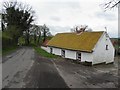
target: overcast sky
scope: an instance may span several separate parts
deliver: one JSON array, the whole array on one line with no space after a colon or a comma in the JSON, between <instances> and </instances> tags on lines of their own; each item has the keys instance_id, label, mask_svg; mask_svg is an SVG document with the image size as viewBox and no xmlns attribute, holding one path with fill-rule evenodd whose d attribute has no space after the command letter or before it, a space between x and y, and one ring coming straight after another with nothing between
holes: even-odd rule
<instances>
[{"instance_id":1,"label":"overcast sky","mask_svg":"<svg viewBox=\"0 0 120 90\"><path fill-rule=\"evenodd\" d=\"M115 9L104 12L104 8L103 10L101 3L102 4L110 0L16 0L30 5L32 6L36 13L35 15L36 19L35 23L39 25L41 25L45 24L49 27L52 34L55 35L56 33L65 32L70 32L70 28L71 28L76 25L83 25L85 24L89 26L94 31L105 31L105 28L103 27L107 27L107 31L111 38L112 37L117 37L118 35L118 10L116 7Z\"/></svg>"}]
</instances>

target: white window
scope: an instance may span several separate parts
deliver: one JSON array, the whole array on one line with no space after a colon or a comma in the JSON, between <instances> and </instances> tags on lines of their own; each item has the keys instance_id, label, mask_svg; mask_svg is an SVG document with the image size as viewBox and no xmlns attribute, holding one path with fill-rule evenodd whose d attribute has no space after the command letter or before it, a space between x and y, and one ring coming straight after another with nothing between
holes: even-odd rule
<instances>
[{"instance_id":1,"label":"white window","mask_svg":"<svg viewBox=\"0 0 120 90\"><path fill-rule=\"evenodd\" d=\"M61 56L64 57L65 57L65 50L61 50Z\"/></svg>"}]
</instances>

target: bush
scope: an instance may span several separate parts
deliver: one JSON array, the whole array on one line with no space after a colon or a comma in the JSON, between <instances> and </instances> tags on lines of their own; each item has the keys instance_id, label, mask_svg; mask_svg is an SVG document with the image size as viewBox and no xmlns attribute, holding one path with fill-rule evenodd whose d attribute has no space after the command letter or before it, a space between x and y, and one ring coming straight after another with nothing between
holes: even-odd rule
<instances>
[{"instance_id":1,"label":"bush","mask_svg":"<svg viewBox=\"0 0 120 90\"><path fill-rule=\"evenodd\" d=\"M18 40L19 45L25 45L25 39L22 35Z\"/></svg>"},{"instance_id":2,"label":"bush","mask_svg":"<svg viewBox=\"0 0 120 90\"><path fill-rule=\"evenodd\" d=\"M14 46L15 44L14 40L6 33L4 31L2 34L2 49L4 49L11 46Z\"/></svg>"}]
</instances>

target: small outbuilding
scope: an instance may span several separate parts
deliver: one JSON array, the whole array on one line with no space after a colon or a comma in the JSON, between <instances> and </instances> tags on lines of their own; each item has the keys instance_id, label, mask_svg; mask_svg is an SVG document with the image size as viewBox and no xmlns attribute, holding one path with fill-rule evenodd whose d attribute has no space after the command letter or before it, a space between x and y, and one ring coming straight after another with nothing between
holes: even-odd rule
<instances>
[{"instance_id":1,"label":"small outbuilding","mask_svg":"<svg viewBox=\"0 0 120 90\"><path fill-rule=\"evenodd\" d=\"M62 56L63 58L67 58L75 60L79 60L81 62L89 62L93 64L91 65L102 63L110 63L114 62L114 54L115 50L110 39L108 35L105 31L93 31L95 32L91 31L93 32L83 31L85 32L75 33L59 33L54 36L47 44L47 46L45 50L48 52L53 54Z\"/></svg>"}]
</instances>

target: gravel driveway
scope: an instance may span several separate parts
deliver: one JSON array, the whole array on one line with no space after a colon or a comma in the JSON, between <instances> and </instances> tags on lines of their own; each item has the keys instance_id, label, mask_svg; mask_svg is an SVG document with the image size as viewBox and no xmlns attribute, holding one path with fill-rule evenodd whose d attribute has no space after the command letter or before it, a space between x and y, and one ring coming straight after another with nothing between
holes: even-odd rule
<instances>
[{"instance_id":1,"label":"gravel driveway","mask_svg":"<svg viewBox=\"0 0 120 90\"><path fill-rule=\"evenodd\" d=\"M103 64L91 66L86 66L81 64L77 64L77 63L71 60L65 59L59 58L61 59L54 59L53 61L60 74L63 78L67 84L70 88L117 88L118 86L118 61L120 58L116 57L115 56L115 60L114 64L109 64L107 65Z\"/></svg>"}]
</instances>

